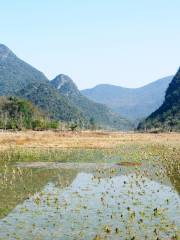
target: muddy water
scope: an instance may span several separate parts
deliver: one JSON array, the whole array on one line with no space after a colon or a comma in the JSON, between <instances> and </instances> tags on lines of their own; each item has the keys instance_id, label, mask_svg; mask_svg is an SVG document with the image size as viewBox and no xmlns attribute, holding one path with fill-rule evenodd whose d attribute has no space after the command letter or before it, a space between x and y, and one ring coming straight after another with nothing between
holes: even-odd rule
<instances>
[{"instance_id":1,"label":"muddy water","mask_svg":"<svg viewBox=\"0 0 180 240\"><path fill-rule=\"evenodd\" d=\"M24 188L27 194L20 199L14 199L15 203L12 209L6 216L1 218L0 223L0 239L5 240L24 239L22 240L40 239L47 240L85 239L89 240L96 239L162 239L178 239L180 224L180 198L174 184L171 183L171 178L165 175L161 176L157 176L151 166L131 167L122 167L113 165L73 164L55 166L30 165L21 165L22 169L28 167L31 172L32 179L29 183L30 174L22 176L21 185L24 177ZM18 196L22 191L21 187L13 186L12 191ZM6 199L11 198L10 192L4 190L3 195L9 194ZM28 189L30 184L34 184L32 189ZM16 181L16 185L21 183ZM36 188L36 191L31 190Z\"/></svg>"}]
</instances>

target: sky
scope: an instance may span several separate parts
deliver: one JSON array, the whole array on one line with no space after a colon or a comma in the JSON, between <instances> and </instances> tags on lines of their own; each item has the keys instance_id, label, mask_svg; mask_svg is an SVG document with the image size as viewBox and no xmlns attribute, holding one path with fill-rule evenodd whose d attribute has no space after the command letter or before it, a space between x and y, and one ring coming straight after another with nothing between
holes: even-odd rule
<instances>
[{"instance_id":1,"label":"sky","mask_svg":"<svg viewBox=\"0 0 180 240\"><path fill-rule=\"evenodd\" d=\"M174 74L180 65L180 0L31 0L27 1L21 0L0 0L0 42L7 46L19 57L34 66L41 71L50 79L61 73L69 75L75 82L80 89L89 88L101 83L107 83L127 87L139 87L163 77Z\"/></svg>"}]
</instances>

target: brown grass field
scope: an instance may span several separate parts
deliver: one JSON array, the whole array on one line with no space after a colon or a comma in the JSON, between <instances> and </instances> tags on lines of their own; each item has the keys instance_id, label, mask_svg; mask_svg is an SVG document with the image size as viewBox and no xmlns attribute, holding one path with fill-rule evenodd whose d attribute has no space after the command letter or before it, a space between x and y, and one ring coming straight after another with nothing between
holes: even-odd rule
<instances>
[{"instance_id":1,"label":"brown grass field","mask_svg":"<svg viewBox=\"0 0 180 240\"><path fill-rule=\"evenodd\" d=\"M97 149L112 149L120 145L147 145L151 144L155 145L157 144L163 145L174 146L178 148L180 147L180 133L160 133L156 134L144 133L135 133L113 132L94 132L90 131L76 132L62 132L44 131L40 132L30 131L24 131L22 132L0 132L0 150L4 150L10 147L15 147L36 148L40 148L44 149L49 148L74 148Z\"/></svg>"}]
</instances>

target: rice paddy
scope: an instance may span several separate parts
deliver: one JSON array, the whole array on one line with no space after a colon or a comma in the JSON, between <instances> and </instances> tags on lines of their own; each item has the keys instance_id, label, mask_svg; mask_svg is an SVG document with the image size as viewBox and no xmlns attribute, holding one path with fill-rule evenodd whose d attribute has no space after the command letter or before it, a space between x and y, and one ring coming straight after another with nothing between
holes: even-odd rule
<instances>
[{"instance_id":1,"label":"rice paddy","mask_svg":"<svg viewBox=\"0 0 180 240\"><path fill-rule=\"evenodd\" d=\"M64 240L79 239L96 240L113 239L179 239L180 234L180 135L176 133L152 134L126 133L90 132L73 133L67 132L26 132L10 133L0 133L0 240L30 239L60 239Z\"/></svg>"}]
</instances>

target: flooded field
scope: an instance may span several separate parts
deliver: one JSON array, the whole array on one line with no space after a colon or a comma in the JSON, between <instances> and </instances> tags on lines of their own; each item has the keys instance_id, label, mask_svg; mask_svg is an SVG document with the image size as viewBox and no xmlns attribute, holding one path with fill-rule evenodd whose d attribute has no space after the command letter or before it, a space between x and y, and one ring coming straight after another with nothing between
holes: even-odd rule
<instances>
[{"instance_id":1,"label":"flooded field","mask_svg":"<svg viewBox=\"0 0 180 240\"><path fill-rule=\"evenodd\" d=\"M73 148L48 149L39 151L23 146L19 148L13 146L0 152L1 163L0 172L0 240L24 239L26 240L37 239L69 240L74 239L90 240L117 239L157 239L179 239L180 233L180 161L178 140L177 135L173 142L168 136L162 142L154 144L150 141L141 143L129 141L129 135L125 142L121 143L122 137L111 137L112 143L104 148L90 148L92 140L89 136L89 144L86 136L87 148ZM99 146L105 141L106 137L97 137ZM76 139L83 143L83 139ZM114 146L114 142L119 143Z\"/></svg>"}]
</instances>

